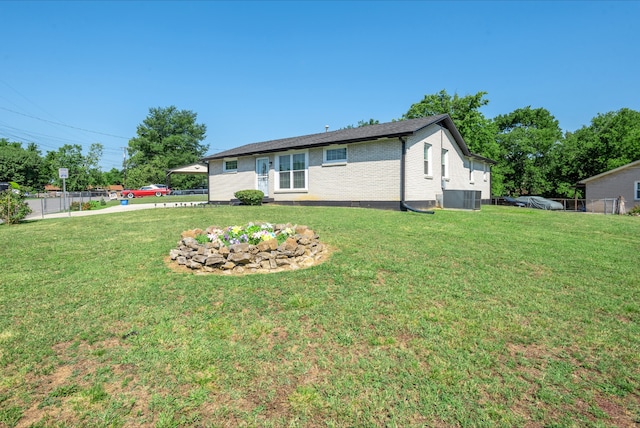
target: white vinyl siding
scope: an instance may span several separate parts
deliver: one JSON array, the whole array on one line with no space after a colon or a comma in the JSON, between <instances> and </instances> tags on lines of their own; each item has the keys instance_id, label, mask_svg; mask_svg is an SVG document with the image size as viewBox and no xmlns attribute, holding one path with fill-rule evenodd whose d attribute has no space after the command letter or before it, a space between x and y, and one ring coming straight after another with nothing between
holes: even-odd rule
<instances>
[{"instance_id":1,"label":"white vinyl siding","mask_svg":"<svg viewBox=\"0 0 640 428\"><path fill-rule=\"evenodd\" d=\"M286 154L276 155L276 167L277 175L276 190L289 190L294 191L307 189L308 163L308 152L302 152L300 153Z\"/></svg>"}]
</instances>

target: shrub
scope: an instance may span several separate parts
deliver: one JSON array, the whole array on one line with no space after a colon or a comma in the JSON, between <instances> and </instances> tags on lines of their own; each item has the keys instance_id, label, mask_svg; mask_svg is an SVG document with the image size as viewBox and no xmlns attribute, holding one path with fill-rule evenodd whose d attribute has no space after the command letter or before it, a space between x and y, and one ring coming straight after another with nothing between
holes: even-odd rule
<instances>
[{"instance_id":1,"label":"shrub","mask_svg":"<svg viewBox=\"0 0 640 428\"><path fill-rule=\"evenodd\" d=\"M633 216L640 216L640 205L635 205L634 207L629 210L627 214Z\"/></svg>"},{"instance_id":2,"label":"shrub","mask_svg":"<svg viewBox=\"0 0 640 428\"><path fill-rule=\"evenodd\" d=\"M263 191L257 190L242 190L234 193L234 196L241 201L242 204L247 205L261 205L264 195Z\"/></svg>"},{"instance_id":3,"label":"shrub","mask_svg":"<svg viewBox=\"0 0 640 428\"><path fill-rule=\"evenodd\" d=\"M76 201L72 202L69 207L71 211L81 211L79 210L85 211L99 208L101 204L102 203L96 200L90 200L90 201L80 203L80 202Z\"/></svg>"},{"instance_id":4,"label":"shrub","mask_svg":"<svg viewBox=\"0 0 640 428\"><path fill-rule=\"evenodd\" d=\"M26 202L23 194L19 192L17 193L10 189L0 192L0 218L4 223L11 224L17 223L25 218L25 217L33 211Z\"/></svg>"}]
</instances>

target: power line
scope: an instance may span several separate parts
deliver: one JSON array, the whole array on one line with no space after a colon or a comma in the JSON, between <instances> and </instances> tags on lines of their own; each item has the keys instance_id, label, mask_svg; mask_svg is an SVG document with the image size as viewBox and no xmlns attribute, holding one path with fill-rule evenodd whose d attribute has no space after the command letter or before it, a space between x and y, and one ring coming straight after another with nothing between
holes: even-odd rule
<instances>
[{"instance_id":1,"label":"power line","mask_svg":"<svg viewBox=\"0 0 640 428\"><path fill-rule=\"evenodd\" d=\"M0 107L0 109L16 114L38 120L44 122L65 127L91 133L107 136L117 138L128 140L128 138L112 134L95 131L90 130L70 125L41 118L23 113L10 109L4 107Z\"/></svg>"}]
</instances>

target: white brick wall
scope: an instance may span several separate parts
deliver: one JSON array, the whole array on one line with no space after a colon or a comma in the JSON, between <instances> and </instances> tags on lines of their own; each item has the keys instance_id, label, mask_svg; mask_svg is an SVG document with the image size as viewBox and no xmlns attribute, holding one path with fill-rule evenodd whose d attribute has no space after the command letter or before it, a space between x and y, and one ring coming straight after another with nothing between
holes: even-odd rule
<instances>
[{"instance_id":1,"label":"white brick wall","mask_svg":"<svg viewBox=\"0 0 640 428\"><path fill-rule=\"evenodd\" d=\"M298 195L294 200L371 201L375 200L386 201L399 201L399 171L401 147L399 141L395 140L384 140L367 143L349 144L347 148L347 163L335 165L327 164L323 165L323 148L317 148L309 151L309 192L305 195Z\"/></svg>"},{"instance_id":2,"label":"white brick wall","mask_svg":"<svg viewBox=\"0 0 640 428\"><path fill-rule=\"evenodd\" d=\"M473 185L469 178L469 159L465 158L449 131L435 124L411 136L407 141L407 169L406 200L434 200L436 194L442 193L442 178L441 155L443 148L448 150L448 164L449 172L445 184L447 189L466 190L481 190L483 199L490 199L490 171L486 174L486 182L483 177L484 163L474 159ZM430 161L432 174L428 176L424 174L424 143L430 144L432 148Z\"/></svg>"},{"instance_id":3,"label":"white brick wall","mask_svg":"<svg viewBox=\"0 0 640 428\"><path fill-rule=\"evenodd\" d=\"M397 138L347 145L347 162L342 164L323 164L323 148L308 149L309 164L307 190L298 192L275 190L275 153L268 156L271 163L269 174L269 196L278 201L400 201L401 143ZM483 164L474 159L474 184L470 183L468 166L469 160L464 158L450 133L438 125L432 125L407 139L405 199L409 201L435 200L437 194L441 194L441 148L449 150L449 178L446 184L447 189L481 190L483 199L490 199L490 179L483 180ZM210 200L228 200L234 198L233 193L238 190L257 188L255 169L255 159L266 155L238 157L238 171L234 173L222 173L222 160L210 161L210 175L209 180ZM425 142L432 144L432 177L427 177L424 173L423 147Z\"/></svg>"},{"instance_id":4,"label":"white brick wall","mask_svg":"<svg viewBox=\"0 0 640 428\"><path fill-rule=\"evenodd\" d=\"M223 173L223 160L214 160L210 161L209 191L209 198L213 201L226 201L234 198L234 193L239 190L256 189L255 157L240 157L238 160L238 168L237 172L233 172Z\"/></svg>"}]
</instances>

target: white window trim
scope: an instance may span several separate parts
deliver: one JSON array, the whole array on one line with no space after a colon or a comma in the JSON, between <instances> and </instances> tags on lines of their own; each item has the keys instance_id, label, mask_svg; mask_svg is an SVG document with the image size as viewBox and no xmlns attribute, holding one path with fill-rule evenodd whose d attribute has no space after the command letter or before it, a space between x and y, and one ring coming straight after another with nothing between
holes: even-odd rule
<instances>
[{"instance_id":1,"label":"white window trim","mask_svg":"<svg viewBox=\"0 0 640 428\"><path fill-rule=\"evenodd\" d=\"M235 158L224 158L223 161L222 165L223 167L223 173L237 173L238 171L238 166L237 168L238 163L238 159L237 157ZM226 166L228 161L236 161L236 168L234 169L227 169Z\"/></svg>"},{"instance_id":2,"label":"white window trim","mask_svg":"<svg viewBox=\"0 0 640 428\"><path fill-rule=\"evenodd\" d=\"M274 188L275 193L294 193L307 192L309 184L309 177L308 173L309 169L309 160L308 149L303 151L285 152L275 154L274 166L275 180L275 190ZM297 154L305 154L305 167L304 171L305 175L305 188L290 188L280 189L280 180L279 161L281 156L291 156L292 165L293 167L293 155ZM293 187L293 170L291 170L291 183Z\"/></svg>"},{"instance_id":3,"label":"white window trim","mask_svg":"<svg viewBox=\"0 0 640 428\"><path fill-rule=\"evenodd\" d=\"M348 158L348 149L346 145L339 145L334 146L330 146L323 148L323 162L322 166L331 166L346 165ZM345 159L333 160L327 160L327 152L331 150L336 150L338 149L345 149L345 153L346 155Z\"/></svg>"},{"instance_id":4,"label":"white window trim","mask_svg":"<svg viewBox=\"0 0 640 428\"><path fill-rule=\"evenodd\" d=\"M634 184L634 200L636 200L636 201L640 200L640 181L636 181Z\"/></svg>"},{"instance_id":5,"label":"white window trim","mask_svg":"<svg viewBox=\"0 0 640 428\"><path fill-rule=\"evenodd\" d=\"M427 171L424 178L433 178L433 149L432 144L424 142L423 151L423 162L427 162ZM423 170L424 173L424 167Z\"/></svg>"},{"instance_id":6,"label":"white window trim","mask_svg":"<svg viewBox=\"0 0 640 428\"><path fill-rule=\"evenodd\" d=\"M441 149L441 169L444 165L444 172L443 174L441 170L442 179L448 180L450 176L449 165L449 150L447 149Z\"/></svg>"}]
</instances>

